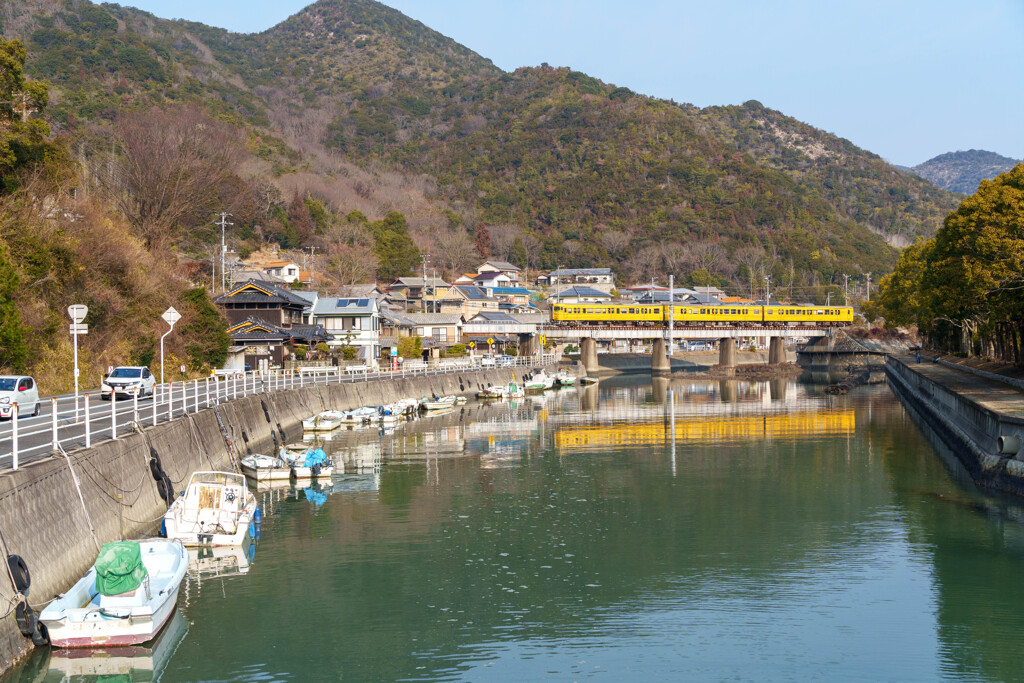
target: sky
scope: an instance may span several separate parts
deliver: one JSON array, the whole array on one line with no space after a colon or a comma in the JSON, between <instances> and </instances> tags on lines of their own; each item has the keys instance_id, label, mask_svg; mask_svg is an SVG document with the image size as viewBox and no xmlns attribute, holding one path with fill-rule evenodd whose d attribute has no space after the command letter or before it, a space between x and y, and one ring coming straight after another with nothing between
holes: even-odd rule
<instances>
[{"instance_id":1,"label":"sky","mask_svg":"<svg viewBox=\"0 0 1024 683\"><path fill-rule=\"evenodd\" d=\"M1024 160L1024 0L503 0L387 0L383 3L472 49L505 70L536 65L566 66L643 94L702 106L739 104L751 99L844 138L896 164L912 166L948 151L983 149ZM121 0L164 18L183 18L241 32L262 32L310 4L303 0Z\"/></svg>"}]
</instances>

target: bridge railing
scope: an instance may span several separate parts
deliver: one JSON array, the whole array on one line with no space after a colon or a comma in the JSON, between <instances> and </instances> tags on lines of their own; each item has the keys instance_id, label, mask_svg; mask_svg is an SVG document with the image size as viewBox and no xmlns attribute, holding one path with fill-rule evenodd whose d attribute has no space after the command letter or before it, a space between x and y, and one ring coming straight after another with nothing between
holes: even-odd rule
<instances>
[{"instance_id":1,"label":"bridge railing","mask_svg":"<svg viewBox=\"0 0 1024 683\"><path fill-rule=\"evenodd\" d=\"M259 394L311 386L362 382L457 373L498 367L477 359L451 359L428 363L409 363L394 370L388 367L375 368L364 366L353 371L352 367L311 367L290 371L219 372L209 377L165 383L156 385L151 396L119 398L96 391L85 391L77 398L71 394L40 399L38 416L20 415L17 403L13 408L11 420L0 424L0 467L14 469L31 460L113 439L233 400ZM522 370L555 361L554 356L545 355L536 357L524 357L505 362L501 367Z\"/></svg>"}]
</instances>

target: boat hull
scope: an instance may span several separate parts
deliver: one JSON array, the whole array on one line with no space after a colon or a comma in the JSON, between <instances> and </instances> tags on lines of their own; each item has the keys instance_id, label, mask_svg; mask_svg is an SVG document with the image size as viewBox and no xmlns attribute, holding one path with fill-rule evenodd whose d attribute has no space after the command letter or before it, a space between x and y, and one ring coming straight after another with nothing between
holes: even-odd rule
<instances>
[{"instance_id":1,"label":"boat hull","mask_svg":"<svg viewBox=\"0 0 1024 683\"><path fill-rule=\"evenodd\" d=\"M180 584L148 619L134 616L128 619L104 619L95 624L84 622L53 621L43 620L48 629L51 643L54 647L65 648L121 647L142 644L155 638L168 622L175 610Z\"/></svg>"},{"instance_id":2,"label":"boat hull","mask_svg":"<svg viewBox=\"0 0 1024 683\"><path fill-rule=\"evenodd\" d=\"M253 468L243 465L242 470L247 478L258 483L280 481L288 481L293 478L298 479L328 478L333 475L334 467L322 467L318 475L313 474L311 468L306 467L286 468Z\"/></svg>"}]
</instances>

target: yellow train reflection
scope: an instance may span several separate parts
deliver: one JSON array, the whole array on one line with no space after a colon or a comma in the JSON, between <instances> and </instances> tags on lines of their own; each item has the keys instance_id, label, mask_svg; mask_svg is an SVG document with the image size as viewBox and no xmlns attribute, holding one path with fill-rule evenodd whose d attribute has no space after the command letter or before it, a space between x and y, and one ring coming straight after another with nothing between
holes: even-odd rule
<instances>
[{"instance_id":1,"label":"yellow train reflection","mask_svg":"<svg viewBox=\"0 0 1024 683\"><path fill-rule=\"evenodd\" d=\"M677 442L693 441L732 442L812 436L850 436L855 431L855 418L853 410L825 413L811 412L720 418L689 418L675 421L675 438ZM663 444L672 437L670 425L662 422L644 424L596 426L562 429L554 433L554 442L557 448L576 449L640 445Z\"/></svg>"}]
</instances>

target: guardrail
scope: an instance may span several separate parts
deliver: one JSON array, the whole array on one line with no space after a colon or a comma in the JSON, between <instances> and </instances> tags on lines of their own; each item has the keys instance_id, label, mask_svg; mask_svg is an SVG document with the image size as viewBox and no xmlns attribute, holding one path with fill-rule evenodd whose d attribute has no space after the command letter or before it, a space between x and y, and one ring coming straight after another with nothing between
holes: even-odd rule
<instances>
[{"instance_id":1,"label":"guardrail","mask_svg":"<svg viewBox=\"0 0 1024 683\"><path fill-rule=\"evenodd\" d=\"M327 385L445 374L496 368L492 365L483 365L480 359L409 364L397 369L362 367L356 372L349 372L351 367L311 367L290 371L216 373L209 377L155 385L152 397L131 396L119 401L114 394L104 395L100 391L85 392L79 397L64 395L40 400L41 415L33 417L19 417L16 403L9 422L0 424L0 467L8 463L14 471L27 459L33 459L63 450L90 446L95 442L111 439L174 419L239 398L314 385ZM526 368L554 362L554 355L517 358L507 368Z\"/></svg>"}]
</instances>

